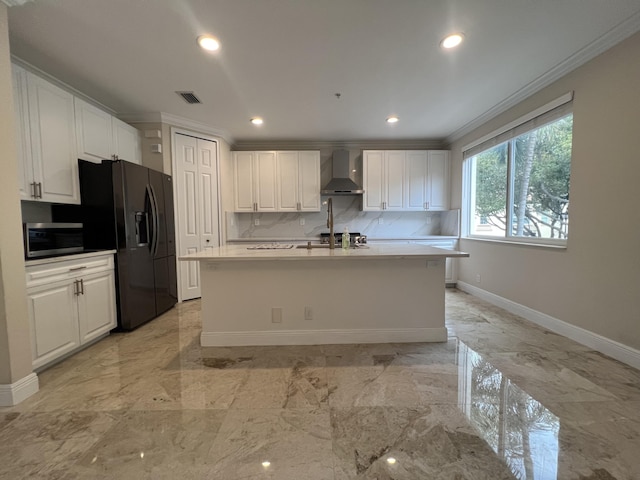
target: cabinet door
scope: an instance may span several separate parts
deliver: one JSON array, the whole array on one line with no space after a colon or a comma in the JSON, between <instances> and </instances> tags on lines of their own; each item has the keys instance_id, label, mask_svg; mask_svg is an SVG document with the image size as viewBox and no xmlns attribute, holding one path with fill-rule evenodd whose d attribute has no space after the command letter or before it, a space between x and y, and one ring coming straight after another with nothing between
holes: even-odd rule
<instances>
[{"instance_id":1,"label":"cabinet door","mask_svg":"<svg viewBox=\"0 0 640 480\"><path fill-rule=\"evenodd\" d=\"M384 182L385 190L385 195L383 207L386 210L403 210L404 206L405 164L406 155L404 151L389 151L385 153L385 178Z\"/></svg>"},{"instance_id":2,"label":"cabinet door","mask_svg":"<svg viewBox=\"0 0 640 480\"><path fill-rule=\"evenodd\" d=\"M34 169L34 180L40 184L41 200L58 203L80 203L79 194L75 131L73 96L54 85L28 72L27 77L31 142L31 147Z\"/></svg>"},{"instance_id":3,"label":"cabinet door","mask_svg":"<svg viewBox=\"0 0 640 480\"><path fill-rule=\"evenodd\" d=\"M254 173L253 166L254 152L234 152L234 210L237 212L251 212L255 210L254 183Z\"/></svg>"},{"instance_id":4,"label":"cabinet door","mask_svg":"<svg viewBox=\"0 0 640 480\"><path fill-rule=\"evenodd\" d=\"M363 201L363 211L379 211L383 209L384 193L384 151L363 151L363 186L364 190Z\"/></svg>"},{"instance_id":5,"label":"cabinet door","mask_svg":"<svg viewBox=\"0 0 640 480\"><path fill-rule=\"evenodd\" d=\"M427 187L428 203L428 210L447 210L449 207L449 181L450 170L449 161L449 151L428 151L428 183Z\"/></svg>"},{"instance_id":6,"label":"cabinet door","mask_svg":"<svg viewBox=\"0 0 640 480\"><path fill-rule=\"evenodd\" d=\"M114 139L113 144L114 153L120 159L141 165L141 152L140 133L138 129L112 116L112 130Z\"/></svg>"},{"instance_id":7,"label":"cabinet door","mask_svg":"<svg viewBox=\"0 0 640 480\"><path fill-rule=\"evenodd\" d=\"M27 89L27 75L25 70L18 66L12 65L13 94L14 102L17 152L18 158L18 174L20 193L20 198L28 200L33 199L34 192L32 184L33 182L33 169L29 131Z\"/></svg>"},{"instance_id":8,"label":"cabinet door","mask_svg":"<svg viewBox=\"0 0 640 480\"><path fill-rule=\"evenodd\" d=\"M321 207L320 190L320 151L300 151L298 158L298 176L299 180L298 199L301 211L320 211Z\"/></svg>"},{"instance_id":9,"label":"cabinet door","mask_svg":"<svg viewBox=\"0 0 640 480\"><path fill-rule=\"evenodd\" d=\"M282 151L276 153L277 165L277 207L278 211L295 211L299 210L299 155L297 151Z\"/></svg>"},{"instance_id":10,"label":"cabinet door","mask_svg":"<svg viewBox=\"0 0 640 480\"><path fill-rule=\"evenodd\" d=\"M199 200L198 204L200 231L200 249L219 247L219 238L218 234L219 228L218 185L217 162L217 145L215 142L202 139L197 139L197 158L198 168L197 173L199 180L198 196Z\"/></svg>"},{"instance_id":11,"label":"cabinet door","mask_svg":"<svg viewBox=\"0 0 640 480\"><path fill-rule=\"evenodd\" d=\"M102 159L111 159L115 152L113 148L112 127L112 116L109 114L78 98L74 98L77 144L78 158L99 163Z\"/></svg>"},{"instance_id":12,"label":"cabinet door","mask_svg":"<svg viewBox=\"0 0 640 480\"><path fill-rule=\"evenodd\" d=\"M107 333L117 325L115 305L115 283L113 270L84 277L81 279L80 290L81 294L77 295L78 321L79 325L80 343L84 344L98 337Z\"/></svg>"},{"instance_id":13,"label":"cabinet door","mask_svg":"<svg viewBox=\"0 0 640 480\"><path fill-rule=\"evenodd\" d=\"M406 172L405 183L406 186L405 191L406 197L405 210L412 210L423 211L427 209L427 189L428 167L428 158L427 151L407 151L405 163Z\"/></svg>"},{"instance_id":14,"label":"cabinet door","mask_svg":"<svg viewBox=\"0 0 640 480\"><path fill-rule=\"evenodd\" d=\"M73 279L27 289L28 311L31 329L32 343L33 367L38 368L73 350L79 346L78 314L75 290Z\"/></svg>"},{"instance_id":15,"label":"cabinet door","mask_svg":"<svg viewBox=\"0 0 640 480\"><path fill-rule=\"evenodd\" d=\"M255 152L254 162L255 180L255 197L258 211L277 211L276 198L276 186L277 182L276 167L276 152Z\"/></svg>"}]
</instances>

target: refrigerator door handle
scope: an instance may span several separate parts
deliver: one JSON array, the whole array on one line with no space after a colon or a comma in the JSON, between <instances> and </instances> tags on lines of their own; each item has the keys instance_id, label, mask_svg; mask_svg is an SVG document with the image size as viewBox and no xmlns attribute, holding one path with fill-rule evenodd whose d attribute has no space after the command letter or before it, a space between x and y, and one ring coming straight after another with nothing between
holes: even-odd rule
<instances>
[{"instance_id":1,"label":"refrigerator door handle","mask_svg":"<svg viewBox=\"0 0 640 480\"><path fill-rule=\"evenodd\" d=\"M150 249L152 256L156 256L158 245L159 227L158 208L157 202L154 190L151 185L147 185L147 191L150 199L152 223L152 230L151 247Z\"/></svg>"}]
</instances>

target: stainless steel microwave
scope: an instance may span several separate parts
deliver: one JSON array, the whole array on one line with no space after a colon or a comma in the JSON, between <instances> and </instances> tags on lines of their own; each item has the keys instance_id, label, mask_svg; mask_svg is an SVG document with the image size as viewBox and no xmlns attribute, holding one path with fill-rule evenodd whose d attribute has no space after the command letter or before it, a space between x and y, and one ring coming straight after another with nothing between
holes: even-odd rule
<instances>
[{"instance_id":1,"label":"stainless steel microwave","mask_svg":"<svg viewBox=\"0 0 640 480\"><path fill-rule=\"evenodd\" d=\"M27 259L81 252L84 250L83 237L83 223L24 223L24 233L25 255Z\"/></svg>"}]
</instances>

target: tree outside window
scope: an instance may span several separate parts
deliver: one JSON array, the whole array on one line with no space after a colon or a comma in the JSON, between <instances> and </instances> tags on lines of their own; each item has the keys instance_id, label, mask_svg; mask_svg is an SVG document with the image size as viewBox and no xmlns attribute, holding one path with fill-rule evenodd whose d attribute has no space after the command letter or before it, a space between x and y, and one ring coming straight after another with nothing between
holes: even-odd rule
<instances>
[{"instance_id":1,"label":"tree outside window","mask_svg":"<svg viewBox=\"0 0 640 480\"><path fill-rule=\"evenodd\" d=\"M471 157L471 217L470 234L498 237L521 237L564 240L568 239L569 213L569 194L573 115L568 115L553 122L527 132L498 145L494 146Z\"/></svg>"}]
</instances>

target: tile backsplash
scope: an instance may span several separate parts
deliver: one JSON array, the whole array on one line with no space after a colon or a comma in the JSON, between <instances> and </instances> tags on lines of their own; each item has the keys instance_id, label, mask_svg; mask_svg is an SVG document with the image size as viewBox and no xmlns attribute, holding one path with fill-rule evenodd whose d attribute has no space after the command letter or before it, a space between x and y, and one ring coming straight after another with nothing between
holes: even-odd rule
<instances>
[{"instance_id":1,"label":"tile backsplash","mask_svg":"<svg viewBox=\"0 0 640 480\"><path fill-rule=\"evenodd\" d=\"M362 196L348 195L346 196L333 196L334 226L336 232L342 232L346 225L350 232L358 232L366 235L372 239L415 238L434 236L459 236L459 210L438 212L361 212ZM295 240L318 239L321 232L327 232L327 207L323 204L321 212L289 213L266 212L262 213L242 213L226 212L227 241L240 240ZM329 197L322 196L323 203Z\"/></svg>"}]
</instances>

